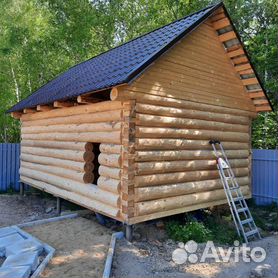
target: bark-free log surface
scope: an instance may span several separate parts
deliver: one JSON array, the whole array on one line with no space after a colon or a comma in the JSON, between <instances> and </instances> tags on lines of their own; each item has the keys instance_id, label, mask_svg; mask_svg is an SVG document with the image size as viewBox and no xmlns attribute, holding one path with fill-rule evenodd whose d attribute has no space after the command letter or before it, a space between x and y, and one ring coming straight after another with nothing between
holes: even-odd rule
<instances>
[{"instance_id":1,"label":"bark-free log surface","mask_svg":"<svg viewBox=\"0 0 278 278\"><path fill-rule=\"evenodd\" d=\"M43 148L26 147L24 146L21 148L21 152L27 154L34 154L34 155L50 157L59 158L69 160L84 162L88 162L93 160L94 156L93 152L88 151L88 152L79 151L67 150L60 150Z\"/></svg>"},{"instance_id":2,"label":"bark-free log surface","mask_svg":"<svg viewBox=\"0 0 278 278\"><path fill-rule=\"evenodd\" d=\"M93 144L88 142L71 142L51 141L31 140L22 140L21 142L21 146L34 147L39 147L57 149L66 149L71 150L88 151L92 151L93 149Z\"/></svg>"},{"instance_id":3,"label":"bark-free log surface","mask_svg":"<svg viewBox=\"0 0 278 278\"><path fill-rule=\"evenodd\" d=\"M140 187L156 185L168 184L185 182L203 180L213 179L217 179L219 178L219 174L217 170L213 170L209 171L207 170L205 171L194 171L180 172L160 174L155 174L140 176L136 176L135 179L135 187ZM250 173L248 168L237 168L233 169L234 172L236 177L246 176Z\"/></svg>"},{"instance_id":4,"label":"bark-free log surface","mask_svg":"<svg viewBox=\"0 0 278 278\"><path fill-rule=\"evenodd\" d=\"M149 214L162 211L165 211L191 205L192 204L204 203L212 201L220 200L225 198L225 194L224 189L218 189L210 191L194 193L194 194L183 195L172 197L151 201L140 202L135 205L136 214L140 216L141 215ZM246 195L250 192L248 186L242 186L241 189L243 194Z\"/></svg>"},{"instance_id":5,"label":"bark-free log surface","mask_svg":"<svg viewBox=\"0 0 278 278\"><path fill-rule=\"evenodd\" d=\"M83 196L91 198L105 203L113 207L119 207L119 196L110 192L104 191L97 187L96 185L90 184L79 183L70 179L60 177L52 174L46 173L39 171L21 167L20 170L20 174L27 177L51 184L63 189L70 191L75 192Z\"/></svg>"},{"instance_id":6,"label":"bark-free log surface","mask_svg":"<svg viewBox=\"0 0 278 278\"><path fill-rule=\"evenodd\" d=\"M90 172L85 172L61 168L58 166L52 166L35 163L26 162L22 161L21 163L21 167L30 169L31 170L36 170L66 178L82 183L92 183L94 178L94 175Z\"/></svg>"},{"instance_id":7,"label":"bark-free log surface","mask_svg":"<svg viewBox=\"0 0 278 278\"><path fill-rule=\"evenodd\" d=\"M108 205L103 203L103 202L92 199L85 196L80 195L74 192L71 192L60 188L54 185L37 180L21 175L20 181L25 183L54 195L55 196L60 197L66 200L71 201L82 206L92 210L95 211L99 212L111 217L119 218L120 216L120 210L117 208Z\"/></svg>"},{"instance_id":8,"label":"bark-free log surface","mask_svg":"<svg viewBox=\"0 0 278 278\"><path fill-rule=\"evenodd\" d=\"M215 179L211 180L197 181L194 182L178 183L166 185L161 185L149 187L135 188L135 202L141 201L161 199L162 198L175 196L184 195L196 192L207 191L218 189L223 187L222 183L220 179ZM236 180L240 186L249 185L249 177L240 177Z\"/></svg>"},{"instance_id":9,"label":"bark-free log surface","mask_svg":"<svg viewBox=\"0 0 278 278\"><path fill-rule=\"evenodd\" d=\"M166 151L137 151L136 154L135 160L138 161L156 161L179 160L192 160L207 159L211 159L215 158L214 152L213 151L205 150L192 150L194 151L188 150L168 150L170 151L164 150ZM228 158L228 159L241 158L247 158L249 154L249 150L226 150L226 154ZM220 151L219 154L220 156Z\"/></svg>"},{"instance_id":10,"label":"bark-free log surface","mask_svg":"<svg viewBox=\"0 0 278 278\"><path fill-rule=\"evenodd\" d=\"M41 164L46 165L52 165L56 167L62 167L60 168L70 169L83 172L88 172L93 171L94 167L94 165L90 162L80 162L63 159L54 158L52 157L36 156L31 154L27 154L21 153L20 158L21 161L23 161Z\"/></svg>"}]
</instances>

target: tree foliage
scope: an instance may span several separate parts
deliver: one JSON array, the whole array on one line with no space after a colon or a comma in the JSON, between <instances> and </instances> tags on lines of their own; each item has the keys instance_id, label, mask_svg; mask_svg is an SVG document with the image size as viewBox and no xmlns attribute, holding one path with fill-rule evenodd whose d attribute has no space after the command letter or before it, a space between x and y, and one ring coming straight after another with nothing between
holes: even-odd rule
<instances>
[{"instance_id":1,"label":"tree foliage","mask_svg":"<svg viewBox=\"0 0 278 278\"><path fill-rule=\"evenodd\" d=\"M0 0L0 7L1 11L0 16L0 95L2 103L0 110L0 142L14 142L19 141L19 123L4 112L15 103L24 98L68 68L122 43L202 8L217 1L201 0L70 0L65 1L53 0ZM277 107L277 44L276 40L278 21L277 3L273 0L224 0L245 45L274 106ZM275 112L261 114L253 123L253 146L257 148L275 148L277 144L277 108Z\"/></svg>"}]
</instances>

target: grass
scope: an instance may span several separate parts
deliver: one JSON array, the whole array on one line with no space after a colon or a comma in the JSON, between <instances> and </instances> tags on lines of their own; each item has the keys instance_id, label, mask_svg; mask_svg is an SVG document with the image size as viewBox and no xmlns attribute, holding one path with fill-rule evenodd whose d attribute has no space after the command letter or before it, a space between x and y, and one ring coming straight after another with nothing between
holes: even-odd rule
<instances>
[{"instance_id":1,"label":"grass","mask_svg":"<svg viewBox=\"0 0 278 278\"><path fill-rule=\"evenodd\" d=\"M166 232L170 238L176 241L186 242L190 240L193 240L199 243L205 242L209 240L222 244L233 244L235 240L243 241L238 236L229 210L224 205L223 209L215 211L205 210L200 210L196 212L190 212L174 218L174 220L170 219L166 222ZM248 205L257 226L262 229L262 234L267 236L270 232L278 230L277 211L277 205L273 204L268 206L256 206L252 201L248 201Z\"/></svg>"}]
</instances>

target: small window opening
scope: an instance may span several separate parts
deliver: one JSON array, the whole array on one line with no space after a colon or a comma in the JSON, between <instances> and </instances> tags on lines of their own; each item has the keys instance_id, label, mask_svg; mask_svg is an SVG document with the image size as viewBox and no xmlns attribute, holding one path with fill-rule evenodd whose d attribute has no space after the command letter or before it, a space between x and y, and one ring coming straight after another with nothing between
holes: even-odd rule
<instances>
[{"instance_id":1,"label":"small window opening","mask_svg":"<svg viewBox=\"0 0 278 278\"><path fill-rule=\"evenodd\" d=\"M92 150L94 154L93 165L94 165L93 174L94 175L93 184L97 185L97 181L99 177L99 169L100 165L98 159L100 152L100 143L93 143L93 150Z\"/></svg>"}]
</instances>

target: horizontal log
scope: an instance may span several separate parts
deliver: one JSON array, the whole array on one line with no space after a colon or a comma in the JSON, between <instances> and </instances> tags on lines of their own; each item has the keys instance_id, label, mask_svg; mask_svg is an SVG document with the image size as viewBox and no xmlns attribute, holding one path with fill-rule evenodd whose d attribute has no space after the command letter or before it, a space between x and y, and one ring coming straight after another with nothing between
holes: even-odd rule
<instances>
[{"instance_id":1,"label":"horizontal log","mask_svg":"<svg viewBox=\"0 0 278 278\"><path fill-rule=\"evenodd\" d=\"M93 142L100 143L98 142L108 143L112 143L119 144L121 141L121 132L119 131L109 131L111 132L106 131L108 132L103 132L71 133L53 133L47 134L49 133L33 134L22 134L22 139L25 140L41 140L48 141L46 140L57 141L64 141L85 142Z\"/></svg>"},{"instance_id":2,"label":"horizontal log","mask_svg":"<svg viewBox=\"0 0 278 278\"><path fill-rule=\"evenodd\" d=\"M21 146L34 147L50 148L57 149L63 149L84 151L93 151L93 143L87 142L69 142L51 141L31 140L22 140L21 142Z\"/></svg>"},{"instance_id":3,"label":"horizontal log","mask_svg":"<svg viewBox=\"0 0 278 278\"><path fill-rule=\"evenodd\" d=\"M84 172L68 169L62 168L57 165L58 166L52 166L41 164L21 161L21 167L30 169L31 170L36 170L41 171L45 173L48 173L62 177L74 180L81 183L92 183L94 179L94 176L92 172Z\"/></svg>"},{"instance_id":4,"label":"horizontal log","mask_svg":"<svg viewBox=\"0 0 278 278\"><path fill-rule=\"evenodd\" d=\"M108 111L120 109L122 108L122 106L121 102L117 101L104 101L104 102L85 105L76 106L67 108L59 109L54 109L50 111L43 112L37 113L30 115L23 115L22 120L25 121L29 121L43 119L55 118L60 117L76 115L81 114L95 113L98 112Z\"/></svg>"},{"instance_id":5,"label":"horizontal log","mask_svg":"<svg viewBox=\"0 0 278 278\"><path fill-rule=\"evenodd\" d=\"M196 181L202 180L217 179L219 178L219 172L216 170L207 170L203 171L179 172L171 173L150 175L140 176L135 176L135 187L142 187L159 185L176 183ZM233 170L236 177L239 177L246 176L250 173L248 168L234 168Z\"/></svg>"},{"instance_id":6,"label":"horizontal log","mask_svg":"<svg viewBox=\"0 0 278 278\"><path fill-rule=\"evenodd\" d=\"M167 185L154 186L150 187L135 188L135 202L160 199L162 198L184 195L196 192L200 192L213 190L223 188L222 183L220 179L215 179L213 180L209 180L190 182L182 183L178 183ZM249 185L249 177L241 177L236 179L240 186Z\"/></svg>"},{"instance_id":7,"label":"horizontal log","mask_svg":"<svg viewBox=\"0 0 278 278\"><path fill-rule=\"evenodd\" d=\"M29 121L22 121L22 127L37 126L59 125L72 124L96 123L101 122L107 122L120 121L122 118L122 111L120 110L115 110L113 111L109 111L109 113L105 112L90 113L86 114L81 114L69 116L51 118L41 119ZM42 113L44 112L39 112Z\"/></svg>"},{"instance_id":8,"label":"horizontal log","mask_svg":"<svg viewBox=\"0 0 278 278\"><path fill-rule=\"evenodd\" d=\"M86 152L74 150L60 150L43 148L35 147L30 147L22 146L21 151L21 153L29 154L33 154L39 156L51 157L56 158L61 158L61 159L77 161L82 162L86 162L93 161L94 157L94 153L92 152Z\"/></svg>"},{"instance_id":9,"label":"horizontal log","mask_svg":"<svg viewBox=\"0 0 278 278\"><path fill-rule=\"evenodd\" d=\"M135 155L135 161L139 162L142 161L156 161L179 160L186 160L207 159L211 159L215 157L214 153L213 151L205 150L181 150L173 151L175 150L172 150L168 151L137 151ZM249 150L226 150L225 152L228 158L229 159L239 158L237 159L249 157L248 156L249 154ZM220 151L218 154L220 155Z\"/></svg>"},{"instance_id":10,"label":"horizontal log","mask_svg":"<svg viewBox=\"0 0 278 278\"><path fill-rule=\"evenodd\" d=\"M151 114L163 116L170 116L183 117L193 119L199 119L208 121L212 121L228 123L236 124L249 125L250 121L249 117L244 116L240 116L231 114L226 114L207 111L201 111L190 109L185 108L169 107L148 104L136 103L136 112L147 114Z\"/></svg>"},{"instance_id":11,"label":"horizontal log","mask_svg":"<svg viewBox=\"0 0 278 278\"><path fill-rule=\"evenodd\" d=\"M30 154L27 154L21 153L20 158L21 161L31 162L46 165L52 165L57 167L58 166L62 168L76 170L74 171L88 172L92 172L94 168L94 166L92 162L88 162L84 163L85 162L80 162L63 159L54 158L50 157L38 156Z\"/></svg>"},{"instance_id":12,"label":"horizontal log","mask_svg":"<svg viewBox=\"0 0 278 278\"><path fill-rule=\"evenodd\" d=\"M120 180L110 178L106 177L100 176L97 181L97 184L99 188L104 190L107 191L118 194L119 192L120 194L120 187L121 183Z\"/></svg>"},{"instance_id":13,"label":"horizontal log","mask_svg":"<svg viewBox=\"0 0 278 278\"><path fill-rule=\"evenodd\" d=\"M208 141L209 140L199 140L177 139L168 139L164 138L160 139L148 138L137 138L136 141L136 149L139 150L173 150L177 149L179 150L183 149L188 150L211 150L211 146ZM224 148L227 150L239 150L246 149L250 148L248 143L223 141L222 143Z\"/></svg>"},{"instance_id":14,"label":"horizontal log","mask_svg":"<svg viewBox=\"0 0 278 278\"><path fill-rule=\"evenodd\" d=\"M152 115L142 114L136 113L136 125L142 126L153 127L176 127L194 129L217 130L221 131L244 132L248 132L249 128L249 125L232 124L205 120L186 118L163 116Z\"/></svg>"},{"instance_id":15,"label":"horizontal log","mask_svg":"<svg viewBox=\"0 0 278 278\"><path fill-rule=\"evenodd\" d=\"M246 85L258 84L259 83L256 77L252 78L242 79L242 81L243 85L248 86Z\"/></svg>"},{"instance_id":16,"label":"horizontal log","mask_svg":"<svg viewBox=\"0 0 278 278\"><path fill-rule=\"evenodd\" d=\"M89 124L91 123L81 124L76 124L60 125L38 126L21 127L21 133L24 134L48 133L54 132L69 133L88 132L92 132L97 131L95 132L104 131L111 131L120 130L121 128L121 123L119 122L107 122L103 123L97 123Z\"/></svg>"},{"instance_id":17,"label":"horizontal log","mask_svg":"<svg viewBox=\"0 0 278 278\"><path fill-rule=\"evenodd\" d=\"M169 128L147 127L140 127L136 126L136 137L139 138L181 138L201 140L207 140L216 139L221 141L242 142L249 142L250 137L249 133L229 132L217 131L207 130L187 129Z\"/></svg>"},{"instance_id":18,"label":"horizontal log","mask_svg":"<svg viewBox=\"0 0 278 278\"><path fill-rule=\"evenodd\" d=\"M53 103L53 107L58 108L62 108L75 106L76 103L72 101L54 101Z\"/></svg>"},{"instance_id":19,"label":"horizontal log","mask_svg":"<svg viewBox=\"0 0 278 278\"><path fill-rule=\"evenodd\" d=\"M269 103L267 99L266 98L264 99L254 99L253 101L254 105L258 105L267 104Z\"/></svg>"},{"instance_id":20,"label":"horizontal log","mask_svg":"<svg viewBox=\"0 0 278 278\"><path fill-rule=\"evenodd\" d=\"M20 181L22 182L54 195L55 196L60 197L64 199L72 202L92 210L114 218L119 218L120 214L120 210L117 208L108 205L103 203L104 202L94 200L84 196L77 194L78 193L68 191L57 187L50 184L29 178L22 175L21 174Z\"/></svg>"},{"instance_id":21,"label":"horizontal log","mask_svg":"<svg viewBox=\"0 0 278 278\"><path fill-rule=\"evenodd\" d=\"M99 175L104 177L116 179L121 179L121 169L119 168L109 167L101 165L99 168Z\"/></svg>"},{"instance_id":22,"label":"horizontal log","mask_svg":"<svg viewBox=\"0 0 278 278\"><path fill-rule=\"evenodd\" d=\"M191 160L175 161L153 162L140 162L135 164L135 170L137 175L156 174L161 173L178 172L187 171L210 170L216 170L217 168L215 159L211 160L195 160L189 161ZM248 159L230 159L229 161L232 168L247 167L249 163Z\"/></svg>"},{"instance_id":23,"label":"horizontal log","mask_svg":"<svg viewBox=\"0 0 278 278\"><path fill-rule=\"evenodd\" d=\"M109 192L102 190L93 184L89 184L79 183L70 179L63 178L52 174L30 169L21 167L20 170L20 175L38 180L58 187L69 191L74 192L83 196L91 198L109 205L113 207L118 207L120 203L119 195Z\"/></svg>"},{"instance_id":24,"label":"horizontal log","mask_svg":"<svg viewBox=\"0 0 278 278\"><path fill-rule=\"evenodd\" d=\"M116 154L120 154L122 150L122 145L108 144L101 143L100 146L100 151L101 153Z\"/></svg>"},{"instance_id":25,"label":"horizontal log","mask_svg":"<svg viewBox=\"0 0 278 278\"><path fill-rule=\"evenodd\" d=\"M141 216L137 216L137 215L128 219L127 222L130 225L143 222L154 219L158 219L163 217L170 216L196 210L220 205L227 204L227 200L226 197L221 200L208 202L199 204L192 204L188 206L175 209L172 210L162 211L155 213L150 214ZM247 194L246 198L250 198L252 196L248 195Z\"/></svg>"},{"instance_id":26,"label":"horizontal log","mask_svg":"<svg viewBox=\"0 0 278 278\"><path fill-rule=\"evenodd\" d=\"M121 166L121 162L122 158L121 155L117 154L110 154L100 153L100 155L98 157L98 162L102 165L108 166L111 167L115 167L120 168Z\"/></svg>"},{"instance_id":27,"label":"horizontal log","mask_svg":"<svg viewBox=\"0 0 278 278\"><path fill-rule=\"evenodd\" d=\"M224 189L219 189L210 191L191 194L172 197L160 199L158 200L148 201L137 203L135 205L136 215L144 215L162 211L165 211L195 204L205 203L218 200L225 198L225 194ZM250 192L249 186L242 186L241 189L243 194L246 195Z\"/></svg>"},{"instance_id":28,"label":"horizontal log","mask_svg":"<svg viewBox=\"0 0 278 278\"><path fill-rule=\"evenodd\" d=\"M172 97L166 97L142 92L138 91L133 91L129 89L123 89L115 91L112 93L111 91L110 99L124 100L135 99L139 102L149 104L161 105L187 109L194 109L198 111L212 112L226 114L230 114L240 116L245 116L255 118L256 114L255 112L247 111L239 109L225 107L197 102L190 101Z\"/></svg>"}]
</instances>

